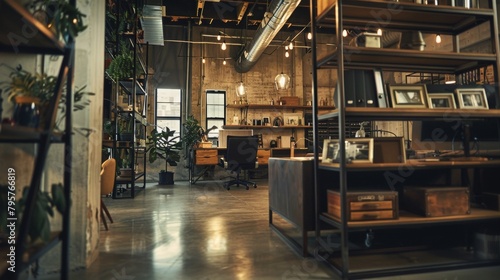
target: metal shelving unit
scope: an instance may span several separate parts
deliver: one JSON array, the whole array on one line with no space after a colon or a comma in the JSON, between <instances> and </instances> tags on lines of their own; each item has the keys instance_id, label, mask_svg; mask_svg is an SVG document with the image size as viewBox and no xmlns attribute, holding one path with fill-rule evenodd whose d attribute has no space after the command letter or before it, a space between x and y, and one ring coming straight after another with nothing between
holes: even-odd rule
<instances>
[{"instance_id":1,"label":"metal shelving unit","mask_svg":"<svg viewBox=\"0 0 500 280\"><path fill-rule=\"evenodd\" d=\"M472 208L471 215L433 218L421 217L399 210L399 219L370 221L348 221L347 191L353 187L360 187L367 180L357 178L363 177L374 178L380 181L370 182L369 187L384 181L383 174L410 168L417 176L426 177L422 172L462 172L461 184L467 184L463 179L464 170L472 168L499 168L499 160L484 161L478 160L439 162L428 162L410 161L404 164L348 164L345 158L345 125L350 120L384 120L389 121L412 120L433 120L443 118L468 120L500 117L500 110L460 110L377 108L358 108L345 106L344 70L377 68L386 71L399 71L452 74L456 75L490 65L494 67L496 82L500 81L499 69L500 61L498 23L496 1L488 1L489 8L474 8L428 5L379 0L311 0L312 49L313 121L314 153L319 155L319 120L334 120L338 121L339 155L339 164L322 164L316 156L314 162L314 181L316 196L316 238L320 248L318 254L323 263L344 279L357 279L452 269L500 265L500 258L481 259L468 252L457 252L453 246L441 248L432 243L413 244L398 237L403 245L394 247L362 248L352 242L350 236L366 231L367 239L373 229L383 230L388 234L401 230L410 230L456 229L458 233L472 225L490 225L500 222L500 211ZM455 51L446 52L356 47L346 45L342 33L343 29L375 26L392 31L417 31L453 35ZM492 53L459 53L458 48L458 35L484 22L490 22ZM322 114L318 106L317 71L336 68L338 75L338 108ZM321 27L334 28L337 44L335 49L321 58L317 57L316 29ZM340 196L340 220L326 213L326 191L334 185L339 188ZM375 15L390 15L391 19L381 22ZM333 228L336 235L324 237ZM411 174L404 178L412 183ZM416 260L412 263L403 260Z\"/></svg>"},{"instance_id":2,"label":"metal shelving unit","mask_svg":"<svg viewBox=\"0 0 500 280\"><path fill-rule=\"evenodd\" d=\"M50 146L55 143L63 144L66 150L72 150L72 121L71 110L67 109L65 117L65 129L63 134L54 132L51 122L46 122L43 127L38 128L14 127L4 124L0 125L0 143L32 143L37 145L37 152L35 156L34 167L22 219L18 224L15 248L16 261L15 274L7 270L7 253L11 245L0 244L0 264L0 279L18 279L25 270L47 252L61 242L61 279L68 279L69 267L70 221L70 207L66 208L63 216L62 231L52 232L48 242L36 245L27 244L27 238L35 203L41 186L42 176ZM62 94L63 85L72 83L74 52L74 43L71 38L65 45L47 28L33 17L29 12L16 1L12 0L1 0L0 5L0 23L2 27L0 34L0 52L7 54L31 54L56 55L62 58L54 93L50 100L47 115L51 119L55 119L59 100ZM66 201L71 201L71 153L64 153L65 161L63 182L64 188L64 196ZM72 94L71 87L66 87L66 108L72 108ZM26 31L30 29L29 40L15 40L27 35ZM71 5L75 5L75 1L70 1Z\"/></svg>"}]
</instances>

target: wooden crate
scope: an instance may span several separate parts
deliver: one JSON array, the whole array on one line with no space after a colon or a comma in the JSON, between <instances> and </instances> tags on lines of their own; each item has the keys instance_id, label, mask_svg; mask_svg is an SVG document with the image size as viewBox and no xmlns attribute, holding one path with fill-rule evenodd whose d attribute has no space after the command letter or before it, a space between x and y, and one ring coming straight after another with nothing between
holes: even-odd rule
<instances>
[{"instance_id":1,"label":"wooden crate","mask_svg":"<svg viewBox=\"0 0 500 280\"><path fill-rule=\"evenodd\" d=\"M398 196L397 192L389 191L364 191L360 192L347 192L347 213L348 221L380 220L389 219L398 219L399 215L398 206ZM341 221L340 198L340 193L332 190L327 190L328 209L328 213L338 220Z\"/></svg>"},{"instance_id":2,"label":"wooden crate","mask_svg":"<svg viewBox=\"0 0 500 280\"><path fill-rule=\"evenodd\" d=\"M283 105L292 106L298 106L300 101L299 97L295 96L282 96L281 98L280 96L280 101L284 102L283 103Z\"/></svg>"},{"instance_id":3,"label":"wooden crate","mask_svg":"<svg viewBox=\"0 0 500 280\"><path fill-rule=\"evenodd\" d=\"M470 214L469 190L465 187L405 187L403 193L403 204L405 209L414 213L427 217L438 217Z\"/></svg>"},{"instance_id":4,"label":"wooden crate","mask_svg":"<svg viewBox=\"0 0 500 280\"><path fill-rule=\"evenodd\" d=\"M218 154L216 149L198 149L196 150L195 163L197 165L217 165L218 163Z\"/></svg>"}]
</instances>

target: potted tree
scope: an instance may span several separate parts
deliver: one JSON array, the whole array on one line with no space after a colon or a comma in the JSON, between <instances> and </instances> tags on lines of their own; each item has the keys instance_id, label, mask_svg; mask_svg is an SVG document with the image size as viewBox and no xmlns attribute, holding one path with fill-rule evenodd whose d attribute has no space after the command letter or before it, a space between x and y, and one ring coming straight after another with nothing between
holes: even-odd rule
<instances>
[{"instance_id":1,"label":"potted tree","mask_svg":"<svg viewBox=\"0 0 500 280\"><path fill-rule=\"evenodd\" d=\"M146 152L149 153L149 162L152 163L159 158L165 160L165 169L160 171L159 176L159 185L172 185L174 182L173 177L174 173L172 171L168 171L168 166L177 166L177 162L179 162L181 157L180 153L182 149L182 142L179 136L174 136L175 131L168 128L163 129L165 130L158 131L157 129L153 129L150 136L148 136L148 147Z\"/></svg>"}]
</instances>

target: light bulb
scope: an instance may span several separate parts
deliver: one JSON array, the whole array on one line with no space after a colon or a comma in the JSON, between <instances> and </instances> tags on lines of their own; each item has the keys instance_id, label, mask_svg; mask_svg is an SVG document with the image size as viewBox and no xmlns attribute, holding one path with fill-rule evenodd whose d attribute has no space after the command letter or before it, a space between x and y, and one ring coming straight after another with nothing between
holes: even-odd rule
<instances>
[{"instance_id":1,"label":"light bulb","mask_svg":"<svg viewBox=\"0 0 500 280\"><path fill-rule=\"evenodd\" d=\"M347 37L348 34L346 29L344 29L342 33L343 38L344 37Z\"/></svg>"},{"instance_id":2,"label":"light bulb","mask_svg":"<svg viewBox=\"0 0 500 280\"><path fill-rule=\"evenodd\" d=\"M289 57L289 52L287 50L285 53L285 57L289 58L287 57Z\"/></svg>"},{"instance_id":3,"label":"light bulb","mask_svg":"<svg viewBox=\"0 0 500 280\"><path fill-rule=\"evenodd\" d=\"M291 50L292 50L294 46L292 41L291 43L290 41L289 48Z\"/></svg>"},{"instance_id":4,"label":"light bulb","mask_svg":"<svg viewBox=\"0 0 500 280\"><path fill-rule=\"evenodd\" d=\"M225 41L224 40L221 46L221 49L224 50L228 49L227 48Z\"/></svg>"},{"instance_id":5,"label":"light bulb","mask_svg":"<svg viewBox=\"0 0 500 280\"><path fill-rule=\"evenodd\" d=\"M245 89L244 83L241 81L237 84L236 89L236 95L241 98L242 97L246 94Z\"/></svg>"},{"instance_id":6,"label":"light bulb","mask_svg":"<svg viewBox=\"0 0 500 280\"><path fill-rule=\"evenodd\" d=\"M287 52L289 48L287 47L289 46L285 46L285 49Z\"/></svg>"},{"instance_id":7,"label":"light bulb","mask_svg":"<svg viewBox=\"0 0 500 280\"><path fill-rule=\"evenodd\" d=\"M217 40L220 41L221 39L221 35L219 33L217 36Z\"/></svg>"},{"instance_id":8,"label":"light bulb","mask_svg":"<svg viewBox=\"0 0 500 280\"><path fill-rule=\"evenodd\" d=\"M312 38L312 33L310 32L308 32L307 37L308 40L311 40Z\"/></svg>"},{"instance_id":9,"label":"light bulb","mask_svg":"<svg viewBox=\"0 0 500 280\"><path fill-rule=\"evenodd\" d=\"M275 85L277 90L279 90L288 89L290 84L290 78L287 74L281 73L282 74L278 74L275 78Z\"/></svg>"},{"instance_id":10,"label":"light bulb","mask_svg":"<svg viewBox=\"0 0 500 280\"><path fill-rule=\"evenodd\" d=\"M223 65L226 65L226 60L224 58L223 62Z\"/></svg>"},{"instance_id":11,"label":"light bulb","mask_svg":"<svg viewBox=\"0 0 500 280\"><path fill-rule=\"evenodd\" d=\"M382 34L382 29L379 28L377 31L377 35L381 36Z\"/></svg>"},{"instance_id":12,"label":"light bulb","mask_svg":"<svg viewBox=\"0 0 500 280\"><path fill-rule=\"evenodd\" d=\"M205 58L202 58L202 63L204 64L206 62Z\"/></svg>"},{"instance_id":13,"label":"light bulb","mask_svg":"<svg viewBox=\"0 0 500 280\"><path fill-rule=\"evenodd\" d=\"M442 42L442 40L440 34L437 34L436 37L436 43L438 43L438 44Z\"/></svg>"}]
</instances>

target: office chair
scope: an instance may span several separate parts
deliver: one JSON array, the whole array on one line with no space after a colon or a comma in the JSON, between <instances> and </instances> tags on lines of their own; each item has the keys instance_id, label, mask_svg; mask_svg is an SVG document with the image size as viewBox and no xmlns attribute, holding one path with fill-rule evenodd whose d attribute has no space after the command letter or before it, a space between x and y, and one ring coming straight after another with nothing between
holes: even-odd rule
<instances>
[{"instance_id":1,"label":"office chair","mask_svg":"<svg viewBox=\"0 0 500 280\"><path fill-rule=\"evenodd\" d=\"M223 160L224 166L225 169L236 173L236 177L224 184L228 191L231 185L235 185L239 186L240 184L245 186L248 191L250 184L255 188L257 187L256 183L249 181L240 178L240 172L258 168L257 156L258 144L258 136L229 136L227 138L227 149L226 154Z\"/></svg>"},{"instance_id":2,"label":"office chair","mask_svg":"<svg viewBox=\"0 0 500 280\"><path fill-rule=\"evenodd\" d=\"M108 195L112 192L115 185L116 173L116 161L114 158L110 158L103 162L102 167L100 174L101 182L101 219L107 231L108 229L106 219L104 214L106 214L109 219L112 224L113 220L109 212L102 199L102 195Z\"/></svg>"}]
</instances>

